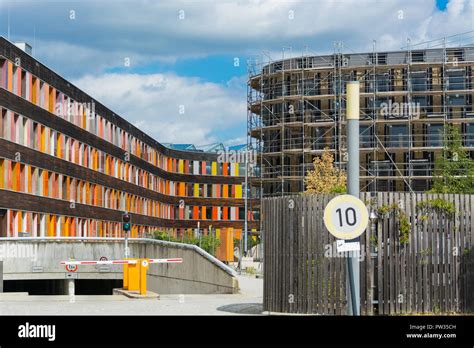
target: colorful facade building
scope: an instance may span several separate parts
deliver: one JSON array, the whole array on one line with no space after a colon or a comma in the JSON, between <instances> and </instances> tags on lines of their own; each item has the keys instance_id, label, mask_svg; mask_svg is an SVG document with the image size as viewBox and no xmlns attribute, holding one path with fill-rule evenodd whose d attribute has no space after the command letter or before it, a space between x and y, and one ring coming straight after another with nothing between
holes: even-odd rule
<instances>
[{"instance_id":1,"label":"colorful facade building","mask_svg":"<svg viewBox=\"0 0 474 348\"><path fill-rule=\"evenodd\" d=\"M157 230L166 232L176 237L191 234L213 232L221 239L221 245L217 253L220 260L233 261L233 240L241 236L245 217L243 191L245 165L237 163L219 163L216 153L174 150L165 147L51 70L4 38L0 39L0 237L15 237L26 235L34 237L80 236L101 237L122 237L121 216L125 210L132 214L131 238L142 237ZM249 211L249 228L255 230L258 225Z\"/></svg>"}]
</instances>

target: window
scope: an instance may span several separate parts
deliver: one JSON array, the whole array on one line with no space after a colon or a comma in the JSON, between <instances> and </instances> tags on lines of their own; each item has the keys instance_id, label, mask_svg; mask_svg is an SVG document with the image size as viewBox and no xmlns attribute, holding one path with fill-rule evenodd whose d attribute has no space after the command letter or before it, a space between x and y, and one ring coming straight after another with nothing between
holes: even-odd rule
<instances>
[{"instance_id":1,"label":"window","mask_svg":"<svg viewBox=\"0 0 474 348\"><path fill-rule=\"evenodd\" d=\"M411 83L412 91L426 91L427 89L427 73L424 69L423 71L415 71L411 72Z\"/></svg>"},{"instance_id":2,"label":"window","mask_svg":"<svg viewBox=\"0 0 474 348\"><path fill-rule=\"evenodd\" d=\"M381 53L377 54L377 62L379 65L383 65L387 64L387 54L385 53Z\"/></svg>"},{"instance_id":3,"label":"window","mask_svg":"<svg viewBox=\"0 0 474 348\"><path fill-rule=\"evenodd\" d=\"M371 126L360 126L359 133L360 131L360 147L365 148L369 148L373 147L374 143L373 134L373 127Z\"/></svg>"},{"instance_id":4,"label":"window","mask_svg":"<svg viewBox=\"0 0 474 348\"><path fill-rule=\"evenodd\" d=\"M416 104L414 106L416 109L419 105L421 109L422 108L425 107L429 105L428 101L428 97L426 96L413 96L412 99L412 103Z\"/></svg>"},{"instance_id":5,"label":"window","mask_svg":"<svg viewBox=\"0 0 474 348\"><path fill-rule=\"evenodd\" d=\"M464 106L465 104L465 97L466 96L457 94L455 95L449 95L447 96L448 100L448 104L454 106Z\"/></svg>"},{"instance_id":6,"label":"window","mask_svg":"<svg viewBox=\"0 0 474 348\"><path fill-rule=\"evenodd\" d=\"M467 123L469 124L465 124L465 146L472 147L474 147L474 123Z\"/></svg>"},{"instance_id":7,"label":"window","mask_svg":"<svg viewBox=\"0 0 474 348\"><path fill-rule=\"evenodd\" d=\"M240 163L239 166L239 171L238 175L241 176L245 176L246 168L246 167L245 163Z\"/></svg>"},{"instance_id":8,"label":"window","mask_svg":"<svg viewBox=\"0 0 474 348\"><path fill-rule=\"evenodd\" d=\"M390 90L390 75L387 71L387 73L381 74L377 74L376 77L376 86L377 92L385 92Z\"/></svg>"},{"instance_id":9,"label":"window","mask_svg":"<svg viewBox=\"0 0 474 348\"><path fill-rule=\"evenodd\" d=\"M244 220L245 218L245 209L242 209L236 208L239 221L240 220Z\"/></svg>"},{"instance_id":10,"label":"window","mask_svg":"<svg viewBox=\"0 0 474 348\"><path fill-rule=\"evenodd\" d=\"M447 73L447 86L449 90L460 90L465 89L465 71L462 69L457 69L453 70L449 70L445 73Z\"/></svg>"},{"instance_id":11,"label":"window","mask_svg":"<svg viewBox=\"0 0 474 348\"><path fill-rule=\"evenodd\" d=\"M439 147L443 146L443 125L441 124L429 124L427 125L426 138L426 146L433 147Z\"/></svg>"},{"instance_id":12,"label":"window","mask_svg":"<svg viewBox=\"0 0 474 348\"><path fill-rule=\"evenodd\" d=\"M409 138L408 137L408 125L389 125L386 129L386 146L391 147L407 147Z\"/></svg>"},{"instance_id":13,"label":"window","mask_svg":"<svg viewBox=\"0 0 474 348\"><path fill-rule=\"evenodd\" d=\"M423 51L413 51L411 54L411 61L414 62L424 62L425 58L425 52Z\"/></svg>"}]
</instances>

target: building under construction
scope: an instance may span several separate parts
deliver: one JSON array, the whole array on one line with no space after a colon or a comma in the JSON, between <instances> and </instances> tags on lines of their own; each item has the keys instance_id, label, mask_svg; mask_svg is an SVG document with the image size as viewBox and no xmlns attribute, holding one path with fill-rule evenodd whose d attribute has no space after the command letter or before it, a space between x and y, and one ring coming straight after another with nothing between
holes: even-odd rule
<instances>
[{"instance_id":1,"label":"building under construction","mask_svg":"<svg viewBox=\"0 0 474 348\"><path fill-rule=\"evenodd\" d=\"M424 191L431 187L435 160L440 156L446 144L446 125L451 124L459 128L464 144L472 157L474 149L474 118L473 95L474 46L447 47L446 41L442 40L436 48L420 48L416 45L408 45L404 51L379 52L374 48L370 53L347 53L341 43L336 45L333 54L323 55L303 54L299 57L295 57L273 61L260 59L249 64L248 92L248 141L251 147L257 151L258 162L253 171L252 185L259 188L263 196L283 195L303 191L306 172L313 168L313 158L321 154L326 148L334 154L336 165L344 167L347 160L345 105L345 86L347 81L360 81L360 162L361 191Z\"/></svg>"}]
</instances>

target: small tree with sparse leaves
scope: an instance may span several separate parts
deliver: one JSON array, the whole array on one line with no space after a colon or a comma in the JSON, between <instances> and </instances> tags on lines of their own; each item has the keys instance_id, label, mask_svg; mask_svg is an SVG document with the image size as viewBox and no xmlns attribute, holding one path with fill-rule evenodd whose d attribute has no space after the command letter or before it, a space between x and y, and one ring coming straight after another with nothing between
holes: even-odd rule
<instances>
[{"instance_id":1,"label":"small tree with sparse leaves","mask_svg":"<svg viewBox=\"0 0 474 348\"><path fill-rule=\"evenodd\" d=\"M474 194L474 160L470 158L467 152L463 146L462 139L458 128L452 125L446 126L446 133L445 137L446 145L440 157L435 161L434 178L433 188L428 192L439 193L470 194Z\"/></svg>"},{"instance_id":2,"label":"small tree with sparse leaves","mask_svg":"<svg viewBox=\"0 0 474 348\"><path fill-rule=\"evenodd\" d=\"M307 172L305 180L306 188L306 193L342 193L346 192L346 183L347 177L344 171L334 166L334 157L327 147L325 149L321 156L318 156L313 159L313 163L314 169Z\"/></svg>"}]
</instances>

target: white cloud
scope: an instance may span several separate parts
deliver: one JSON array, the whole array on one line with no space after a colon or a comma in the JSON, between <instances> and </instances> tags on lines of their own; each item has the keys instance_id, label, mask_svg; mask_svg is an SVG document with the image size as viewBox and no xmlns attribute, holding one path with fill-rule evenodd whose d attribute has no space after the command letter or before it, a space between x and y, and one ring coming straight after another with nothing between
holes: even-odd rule
<instances>
[{"instance_id":1,"label":"white cloud","mask_svg":"<svg viewBox=\"0 0 474 348\"><path fill-rule=\"evenodd\" d=\"M435 0L400 0L396 1L368 0L246 0L194 1L105 0L101 1L87 0L79 2L22 0L6 3L10 10L12 40L25 40L33 42L33 27L36 33L36 57L67 78L75 77L79 86L161 142L189 142L204 144L225 139L238 138L246 124L245 95L246 76L235 77L223 85L208 83L198 79L167 74L138 75L126 74L105 74L123 66L124 59L129 57L134 68L154 62L172 62L178 59L223 55L238 57L261 54L265 49L273 59L281 59L283 46L291 46L293 50L286 49L285 57L301 54L307 45L309 54L332 53L334 41L344 41L344 52L371 51L374 38L379 50L394 50L406 45L407 37L413 43L474 30L474 0L450 0L445 11L437 10ZM0 12L0 30L6 34L6 10ZM179 105L185 105L185 114L179 114ZM70 19L70 10L75 10L75 20Z\"/></svg>"},{"instance_id":2,"label":"white cloud","mask_svg":"<svg viewBox=\"0 0 474 348\"><path fill-rule=\"evenodd\" d=\"M89 75L73 82L79 87L107 106L112 107L114 111L160 142L205 144L225 140L218 136L220 132L229 132L238 125L245 124L246 116L246 102L245 97L231 88L212 83L202 81L196 78L181 77L171 74L153 74L149 75L127 74L106 74L97 76ZM184 109L184 113L180 113L180 107Z\"/></svg>"},{"instance_id":3,"label":"white cloud","mask_svg":"<svg viewBox=\"0 0 474 348\"><path fill-rule=\"evenodd\" d=\"M236 137L238 138L229 139L229 140L225 142L226 146L230 146L237 145L246 144L247 142L247 138L243 137Z\"/></svg>"},{"instance_id":4,"label":"white cloud","mask_svg":"<svg viewBox=\"0 0 474 348\"><path fill-rule=\"evenodd\" d=\"M436 9L435 0L405 0L391 1L369 0L324 0L314 1L302 0L286 1L274 0L170 1L104 1L61 2L61 1L40 2L28 1L10 2L13 34L18 37L24 37L32 41L32 27L36 25L36 34L38 41L40 57L66 62L71 58L86 71L91 58L99 67L113 67L120 66L124 56L132 56L136 62L159 60L171 61L181 58L198 57L213 54L259 54L261 50L280 51L283 46L292 46L294 51L300 52L306 44L315 52L332 52L333 41L343 40L348 48L357 51L371 49L373 39L377 40L379 49L397 49L404 45L409 37L414 42L436 38L474 29L474 0L450 0L446 10L442 12ZM60 52L58 42L65 46L74 46L80 60L70 55L70 48ZM68 13L72 9L77 12L75 19L71 20ZM6 23L6 10L0 16L0 21ZM180 20L180 10L185 15Z\"/></svg>"}]
</instances>

